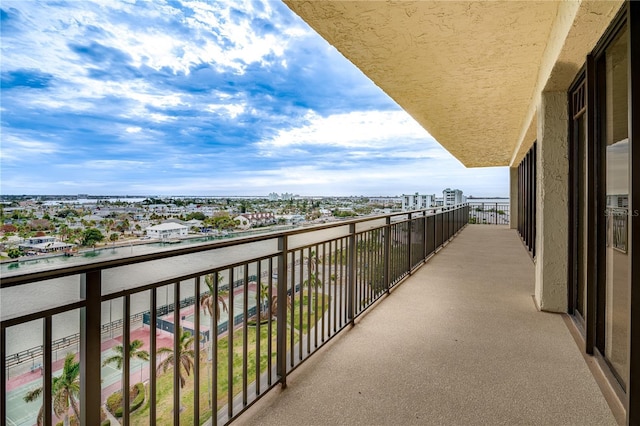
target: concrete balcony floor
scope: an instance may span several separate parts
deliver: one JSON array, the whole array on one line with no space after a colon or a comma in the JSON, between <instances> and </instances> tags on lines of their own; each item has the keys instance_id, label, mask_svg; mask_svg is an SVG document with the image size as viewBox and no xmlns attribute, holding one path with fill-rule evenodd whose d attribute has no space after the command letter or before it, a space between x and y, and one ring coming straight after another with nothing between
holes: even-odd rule
<instances>
[{"instance_id":1,"label":"concrete balcony floor","mask_svg":"<svg viewBox=\"0 0 640 426\"><path fill-rule=\"evenodd\" d=\"M287 389L276 389L259 401L234 423L245 425L406 425L534 424L539 425L614 425L616 421L561 315L537 312L532 297L534 290L534 266L515 231L503 226L469 225L449 244L369 312L290 375Z\"/></svg>"}]
</instances>

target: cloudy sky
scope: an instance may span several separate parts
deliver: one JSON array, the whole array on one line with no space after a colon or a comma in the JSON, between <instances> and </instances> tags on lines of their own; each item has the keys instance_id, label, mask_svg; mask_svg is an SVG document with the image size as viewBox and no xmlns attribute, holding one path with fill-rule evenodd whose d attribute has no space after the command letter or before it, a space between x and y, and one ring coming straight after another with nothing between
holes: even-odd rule
<instances>
[{"instance_id":1,"label":"cloudy sky","mask_svg":"<svg viewBox=\"0 0 640 426\"><path fill-rule=\"evenodd\" d=\"M482 196L508 195L508 170L504 168L466 169L372 82L279 1L99 1L1 1L1 194L238 195L265 195L270 192L291 192L303 195L399 195L403 193L439 193L446 187L460 188L467 194Z\"/></svg>"}]
</instances>

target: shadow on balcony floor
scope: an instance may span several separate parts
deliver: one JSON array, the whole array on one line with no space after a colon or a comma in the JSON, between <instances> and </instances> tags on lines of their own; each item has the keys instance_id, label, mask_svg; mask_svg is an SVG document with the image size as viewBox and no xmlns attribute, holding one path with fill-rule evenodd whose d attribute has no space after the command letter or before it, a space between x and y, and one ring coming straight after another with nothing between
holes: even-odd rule
<instances>
[{"instance_id":1,"label":"shadow on balcony floor","mask_svg":"<svg viewBox=\"0 0 640 426\"><path fill-rule=\"evenodd\" d=\"M472 424L603 425L616 423L599 389L560 315L537 312L532 299L534 288L534 266L515 232L503 226L471 225L411 277L359 321L289 376L287 389L272 391L237 420L235 424L260 425L317 425L340 424L387 425L422 424L467 425Z\"/></svg>"}]
</instances>

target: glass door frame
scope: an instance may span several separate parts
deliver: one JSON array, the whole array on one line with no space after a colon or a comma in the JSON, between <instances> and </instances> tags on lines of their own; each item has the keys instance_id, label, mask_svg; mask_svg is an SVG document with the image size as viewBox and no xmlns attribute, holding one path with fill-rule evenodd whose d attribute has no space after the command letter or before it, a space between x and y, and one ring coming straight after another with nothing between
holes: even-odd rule
<instances>
[{"instance_id":1,"label":"glass door frame","mask_svg":"<svg viewBox=\"0 0 640 426\"><path fill-rule=\"evenodd\" d=\"M594 355L613 389L624 406L626 413L626 424L640 424L640 1L627 0L591 53L568 90L569 217L568 286L568 311L583 335L586 353ZM628 56L628 126L629 148L629 213L628 224L630 228L628 240L630 300L627 386L624 390L603 355L605 343L606 263L606 142L602 142L604 133L602 115L606 113L603 96L606 86L606 79L602 66L605 51L625 26L627 30ZM586 295L585 318L576 315L578 268L583 268ZM585 151L581 160L577 144L576 126L581 113L586 117ZM577 100L572 97L584 83L584 112L575 109ZM579 259L577 232L586 232L584 241L586 254L585 259ZM584 210L580 211L580 201L578 197L584 197ZM578 161L584 161L584 170L578 166ZM582 178L576 173L586 173Z\"/></svg>"},{"instance_id":2,"label":"glass door frame","mask_svg":"<svg viewBox=\"0 0 640 426\"><path fill-rule=\"evenodd\" d=\"M593 127L594 162L589 166L593 166L595 207L588 216L593 216L595 233L589 242L595 262L595 287L590 287L589 292L595 295L594 305L595 311L589 311L591 304L588 300L588 317L587 324L586 339L593 338L586 346L587 353L592 353L609 365L604 356L606 326L605 322L606 308L606 240L607 236L606 223L606 145L603 128L605 109L606 77L604 65L605 51L625 27L627 31L628 127L629 149L629 209L628 226L630 227L628 241L630 299L628 324L629 328L629 339L626 377L627 383L626 390L619 382L619 378L612 368L605 368L609 381L625 406L627 424L640 424L640 2L626 1L610 27L595 47L591 59L587 58L587 80L593 81L595 100L588 127Z\"/></svg>"}]
</instances>

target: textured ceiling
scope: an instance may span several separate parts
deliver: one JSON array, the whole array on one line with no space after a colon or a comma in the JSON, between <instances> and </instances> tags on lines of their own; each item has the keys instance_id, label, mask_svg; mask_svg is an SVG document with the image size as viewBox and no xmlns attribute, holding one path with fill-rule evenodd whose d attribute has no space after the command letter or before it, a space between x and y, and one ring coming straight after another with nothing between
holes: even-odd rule
<instances>
[{"instance_id":1,"label":"textured ceiling","mask_svg":"<svg viewBox=\"0 0 640 426\"><path fill-rule=\"evenodd\" d=\"M535 106L546 81L557 69L552 67L543 75L545 60L554 64L561 54L567 34L602 34L580 29L573 20L577 14L591 12L577 2L533 1L284 1L288 6L362 71L415 119L450 152L468 167L509 165L532 141L523 141L535 123ZM584 60L587 49L576 42L575 62L563 76L569 83ZM614 9L618 2L606 2L606 8L597 5L591 9ZM557 52L549 49L550 36L556 38Z\"/></svg>"}]
</instances>

